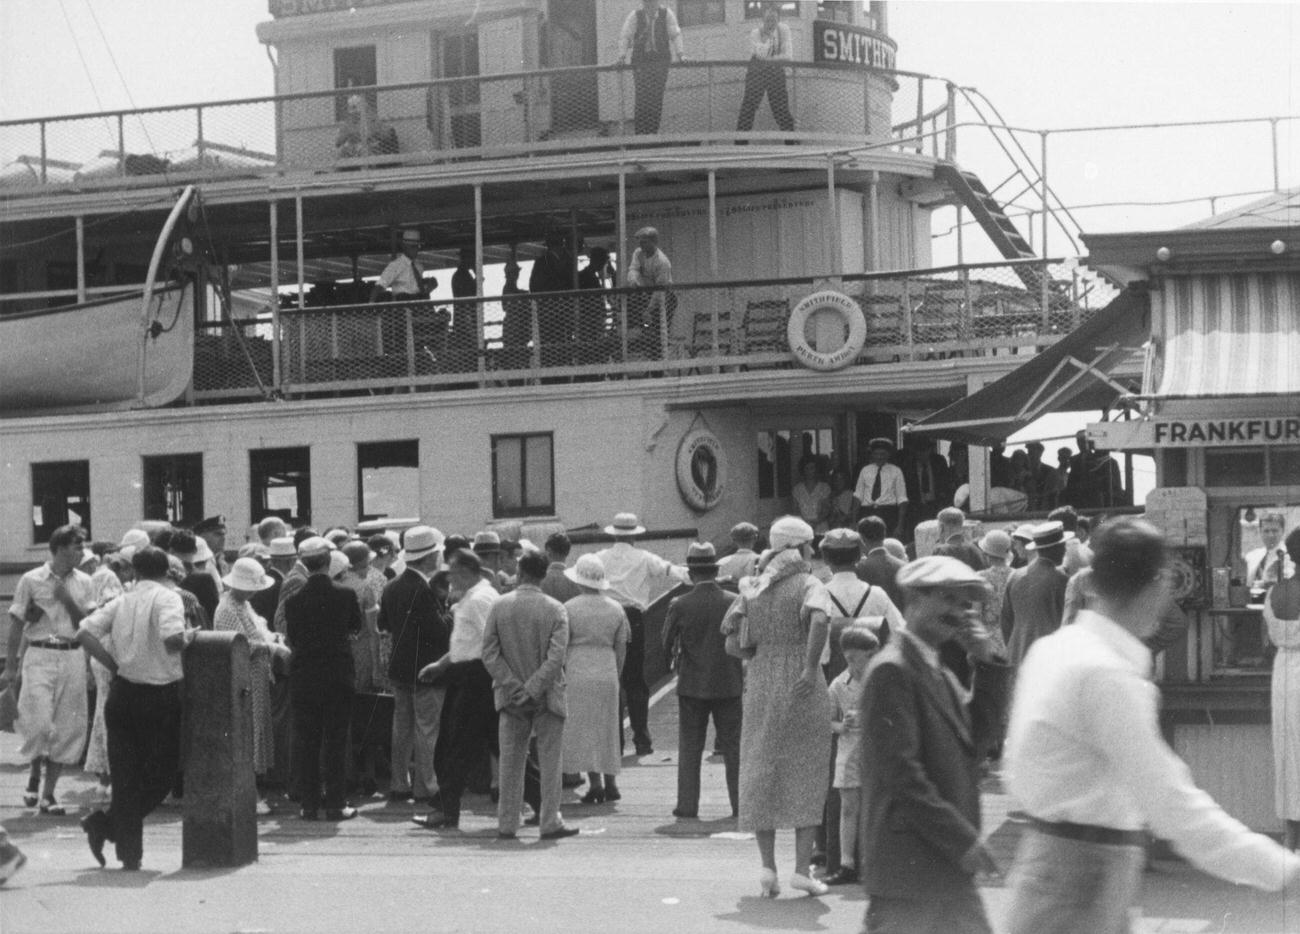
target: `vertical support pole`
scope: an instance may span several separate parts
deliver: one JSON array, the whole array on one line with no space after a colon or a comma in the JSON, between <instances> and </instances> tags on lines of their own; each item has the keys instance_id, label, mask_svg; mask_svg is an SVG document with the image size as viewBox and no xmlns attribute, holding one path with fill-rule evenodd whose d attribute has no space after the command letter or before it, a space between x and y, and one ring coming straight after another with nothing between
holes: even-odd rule
<instances>
[{"instance_id":1,"label":"vertical support pole","mask_svg":"<svg viewBox=\"0 0 1300 934\"><path fill-rule=\"evenodd\" d=\"M880 242L881 228L879 210L879 171L872 170L868 184L868 194L870 217L870 239L869 254L871 262L871 271L879 273L881 266L881 247Z\"/></svg>"},{"instance_id":2,"label":"vertical support pole","mask_svg":"<svg viewBox=\"0 0 1300 934\"><path fill-rule=\"evenodd\" d=\"M47 164L47 145L46 122L42 119L39 123L40 149L40 158L41 162L40 171L40 180L43 185L48 181Z\"/></svg>"},{"instance_id":3,"label":"vertical support pole","mask_svg":"<svg viewBox=\"0 0 1300 934\"><path fill-rule=\"evenodd\" d=\"M1270 119L1271 135L1272 166L1273 168L1273 187L1275 192L1281 192L1280 181L1278 145L1278 118Z\"/></svg>"},{"instance_id":4,"label":"vertical support pole","mask_svg":"<svg viewBox=\"0 0 1300 934\"><path fill-rule=\"evenodd\" d=\"M303 224L303 200L301 192L295 196L295 221L297 280L297 306L300 312L305 308L305 250Z\"/></svg>"},{"instance_id":5,"label":"vertical support pole","mask_svg":"<svg viewBox=\"0 0 1300 934\"><path fill-rule=\"evenodd\" d=\"M278 201L272 199L269 204L271 319L272 362L272 380L273 388L278 394L282 389L283 374L281 356L281 329L279 299L279 262Z\"/></svg>"},{"instance_id":6,"label":"vertical support pole","mask_svg":"<svg viewBox=\"0 0 1300 934\"><path fill-rule=\"evenodd\" d=\"M956 161L956 87L950 81L947 85L947 106L945 112L946 129L945 136L945 149L944 158L949 161Z\"/></svg>"},{"instance_id":7,"label":"vertical support pole","mask_svg":"<svg viewBox=\"0 0 1300 934\"><path fill-rule=\"evenodd\" d=\"M83 215L77 215L75 219L76 249L77 303L83 303L87 300L86 289L85 264L85 234L84 219Z\"/></svg>"},{"instance_id":8,"label":"vertical support pole","mask_svg":"<svg viewBox=\"0 0 1300 934\"><path fill-rule=\"evenodd\" d=\"M710 262L710 278L716 285L720 275L718 242L716 168L710 167L707 174L708 192L708 207ZM713 356L717 357L719 353L719 319L718 292L715 288L710 290L710 307L712 336L711 351ZM713 372L718 372L716 366Z\"/></svg>"},{"instance_id":9,"label":"vertical support pole","mask_svg":"<svg viewBox=\"0 0 1300 934\"><path fill-rule=\"evenodd\" d=\"M910 362L915 360L913 317L913 309L910 290L910 279L905 277L902 282L903 322L905 343L907 352L907 358Z\"/></svg>"},{"instance_id":10,"label":"vertical support pole","mask_svg":"<svg viewBox=\"0 0 1300 934\"><path fill-rule=\"evenodd\" d=\"M990 484L990 471L989 448L972 444L968 449L969 490L970 494L969 511L973 513L983 512L987 508ZM984 386L985 379L982 375L970 374L967 378L967 396L972 395Z\"/></svg>"},{"instance_id":11,"label":"vertical support pole","mask_svg":"<svg viewBox=\"0 0 1300 934\"><path fill-rule=\"evenodd\" d=\"M924 78L917 78L916 126L916 131L917 137L915 141L915 149L918 154L924 152L924 139L923 135L924 129L923 119L924 115Z\"/></svg>"},{"instance_id":12,"label":"vertical support pole","mask_svg":"<svg viewBox=\"0 0 1300 934\"><path fill-rule=\"evenodd\" d=\"M1043 326L1044 333L1050 329L1049 286L1047 259L1049 255L1048 227L1049 223L1048 182L1048 131L1040 131L1040 167L1041 207L1042 212L1041 225L1041 253L1043 261L1040 271L1040 292Z\"/></svg>"},{"instance_id":13,"label":"vertical support pole","mask_svg":"<svg viewBox=\"0 0 1300 934\"><path fill-rule=\"evenodd\" d=\"M829 275L836 276L840 274L842 260L839 253L842 232L839 227L835 182L835 166L833 154L827 154L827 163L828 225L826 245L829 271Z\"/></svg>"},{"instance_id":14,"label":"vertical support pole","mask_svg":"<svg viewBox=\"0 0 1300 934\"><path fill-rule=\"evenodd\" d=\"M615 287L622 288L626 286L626 266L630 259L625 249L627 242L626 168L620 163L617 180L618 185L617 198L617 244L618 262L616 270ZM620 362L626 363L628 359L627 293L620 293L618 297L619 307L619 321L621 354Z\"/></svg>"},{"instance_id":15,"label":"vertical support pole","mask_svg":"<svg viewBox=\"0 0 1300 934\"><path fill-rule=\"evenodd\" d=\"M204 167L204 157L205 147L203 117L203 109L200 105L196 110L197 133L196 138L196 146L198 157L198 163L201 171Z\"/></svg>"},{"instance_id":16,"label":"vertical support pole","mask_svg":"<svg viewBox=\"0 0 1300 934\"><path fill-rule=\"evenodd\" d=\"M124 135L124 117L120 112L117 117L118 139L119 163L119 172L121 176L125 177L127 173L125 160L126 158L126 151Z\"/></svg>"},{"instance_id":17,"label":"vertical support pole","mask_svg":"<svg viewBox=\"0 0 1300 934\"><path fill-rule=\"evenodd\" d=\"M482 295L482 271L481 261L483 245L483 220L482 183L475 183L473 190L475 222L476 279L476 291ZM485 304L481 301L476 301L475 306L477 358L477 369L480 375L480 385L483 385L483 376L486 367L484 330L485 322Z\"/></svg>"}]
</instances>

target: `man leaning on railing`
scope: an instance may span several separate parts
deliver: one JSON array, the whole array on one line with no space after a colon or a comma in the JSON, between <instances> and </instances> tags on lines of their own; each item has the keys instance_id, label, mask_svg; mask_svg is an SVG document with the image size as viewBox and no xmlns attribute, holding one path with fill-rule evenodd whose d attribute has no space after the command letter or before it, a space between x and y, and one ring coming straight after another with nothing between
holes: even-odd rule
<instances>
[{"instance_id":1,"label":"man leaning on railing","mask_svg":"<svg viewBox=\"0 0 1300 934\"><path fill-rule=\"evenodd\" d=\"M639 135L656 134L659 130L669 63L683 60L681 31L673 11L661 5L660 0L642 0L642 7L631 12L624 21L619 41L620 61L630 62L634 69L633 76L635 93L634 114L635 133Z\"/></svg>"}]
</instances>

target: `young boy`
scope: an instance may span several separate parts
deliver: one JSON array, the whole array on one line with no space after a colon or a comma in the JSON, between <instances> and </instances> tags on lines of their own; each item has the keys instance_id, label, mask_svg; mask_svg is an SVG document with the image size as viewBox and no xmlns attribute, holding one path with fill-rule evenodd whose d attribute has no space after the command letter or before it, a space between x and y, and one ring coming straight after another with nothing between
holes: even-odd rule
<instances>
[{"instance_id":1,"label":"young boy","mask_svg":"<svg viewBox=\"0 0 1300 934\"><path fill-rule=\"evenodd\" d=\"M833 785L840 795L840 815L839 838L841 853L840 868L822 881L829 885L856 883L859 877L855 851L857 842L860 810L860 751L861 729L859 721L859 708L864 678L869 661L880 648L880 640L866 624L855 623L845 628L840 637L840 645L848 667L834 679L829 687L832 709L832 730L838 737Z\"/></svg>"}]
</instances>

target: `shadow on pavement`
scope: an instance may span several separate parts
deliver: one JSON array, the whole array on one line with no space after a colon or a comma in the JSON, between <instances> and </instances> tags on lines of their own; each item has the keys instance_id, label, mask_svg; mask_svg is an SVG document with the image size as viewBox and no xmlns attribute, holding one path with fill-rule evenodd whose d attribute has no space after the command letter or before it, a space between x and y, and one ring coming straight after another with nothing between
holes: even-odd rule
<instances>
[{"instance_id":1,"label":"shadow on pavement","mask_svg":"<svg viewBox=\"0 0 1300 934\"><path fill-rule=\"evenodd\" d=\"M154 881L164 877L160 870L143 869L130 872L112 868L92 868L78 872L71 884L80 887L138 889L145 888ZM29 888L64 887L69 884L65 879L57 882L37 884Z\"/></svg>"},{"instance_id":2,"label":"shadow on pavement","mask_svg":"<svg viewBox=\"0 0 1300 934\"><path fill-rule=\"evenodd\" d=\"M730 817L711 820L687 819L677 819L673 822L654 828L654 833L665 836L680 838L707 838L719 833L732 832L736 831L736 820Z\"/></svg>"},{"instance_id":3,"label":"shadow on pavement","mask_svg":"<svg viewBox=\"0 0 1300 934\"><path fill-rule=\"evenodd\" d=\"M822 931L826 926L819 920L831 910L821 899L800 895L796 897L785 894L777 899L767 899L756 896L741 898L737 903L737 911L730 913L715 915L715 919L722 922L737 923L748 927L787 931ZM757 875L753 882L757 889Z\"/></svg>"}]
</instances>

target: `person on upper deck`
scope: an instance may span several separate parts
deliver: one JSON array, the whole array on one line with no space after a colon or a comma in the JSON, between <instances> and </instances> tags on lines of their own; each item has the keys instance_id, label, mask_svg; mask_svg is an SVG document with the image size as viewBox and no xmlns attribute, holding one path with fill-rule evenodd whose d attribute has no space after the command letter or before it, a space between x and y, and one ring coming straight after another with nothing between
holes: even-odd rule
<instances>
[{"instance_id":1,"label":"person on upper deck","mask_svg":"<svg viewBox=\"0 0 1300 934\"><path fill-rule=\"evenodd\" d=\"M634 114L635 131L637 135L656 134L659 130L669 63L683 60L681 31L673 11L662 5L661 0L642 0L641 7L629 13L620 32L619 59L634 66L633 76L635 93Z\"/></svg>"},{"instance_id":2,"label":"person on upper deck","mask_svg":"<svg viewBox=\"0 0 1300 934\"><path fill-rule=\"evenodd\" d=\"M659 246L659 235L656 228L647 226L639 229L635 235L638 245L627 268L627 285L640 288L662 287L648 295L644 293L633 294L629 301L629 317L643 326L648 341L653 347L658 345L662 325L671 326L671 318L677 302L667 287L672 285L672 268L670 260Z\"/></svg>"},{"instance_id":3,"label":"person on upper deck","mask_svg":"<svg viewBox=\"0 0 1300 934\"><path fill-rule=\"evenodd\" d=\"M751 130L758 105L766 94L772 111L773 117L781 131L788 133L794 131L794 122L790 111L783 63L792 60L793 44L789 27L779 21L779 3L769 2L764 5L762 25L751 31L749 38L750 60L746 71L745 88L736 130L746 132Z\"/></svg>"},{"instance_id":4,"label":"person on upper deck","mask_svg":"<svg viewBox=\"0 0 1300 934\"><path fill-rule=\"evenodd\" d=\"M359 94L348 96L346 107L346 117L340 125L336 141L336 153L340 159L375 154L392 154L398 152L398 143L395 129L378 118L364 96Z\"/></svg>"}]
</instances>

